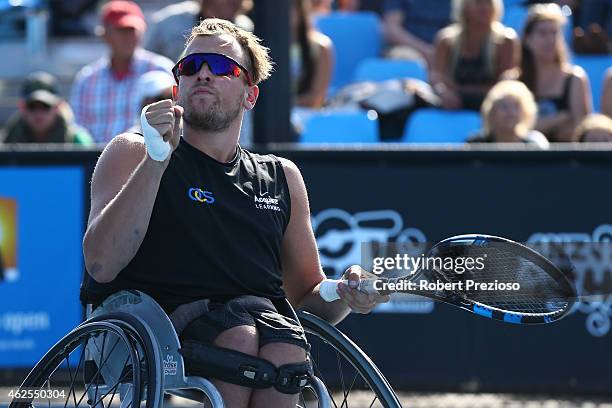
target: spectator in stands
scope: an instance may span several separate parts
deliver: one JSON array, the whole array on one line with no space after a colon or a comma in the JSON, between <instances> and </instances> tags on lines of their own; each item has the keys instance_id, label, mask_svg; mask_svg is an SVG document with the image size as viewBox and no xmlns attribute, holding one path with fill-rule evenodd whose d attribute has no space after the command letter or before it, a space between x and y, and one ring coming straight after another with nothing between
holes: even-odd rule
<instances>
[{"instance_id":1,"label":"spectator in stands","mask_svg":"<svg viewBox=\"0 0 612 408\"><path fill-rule=\"evenodd\" d=\"M158 70L145 73L139 79L137 85L137 99L139 102L139 109L134 119L135 123L130 129L126 130L126 132L133 133L141 133L140 120L140 115L143 108L148 105L156 102L168 99L173 99L173 88L176 83L174 78L171 74Z\"/></svg>"},{"instance_id":2,"label":"spectator in stands","mask_svg":"<svg viewBox=\"0 0 612 408\"><path fill-rule=\"evenodd\" d=\"M603 86L601 105L601 112L611 118L612 118L612 68L609 68L606 73L606 74Z\"/></svg>"},{"instance_id":3,"label":"spectator in stands","mask_svg":"<svg viewBox=\"0 0 612 408\"><path fill-rule=\"evenodd\" d=\"M199 0L197 1L185 1L164 7L152 16L152 23L145 40L144 47L148 50L165 56L174 61L178 61L185 44L186 36L194 26L198 24L201 19L213 17L231 21L239 27L248 31L253 31L254 24L246 14L252 7L252 0Z\"/></svg>"},{"instance_id":4,"label":"spectator in stands","mask_svg":"<svg viewBox=\"0 0 612 408\"><path fill-rule=\"evenodd\" d=\"M612 118L602 114L596 114L591 114L584 118L582 122L577 127L574 133L574 140L581 142L605 142L612 143Z\"/></svg>"},{"instance_id":5,"label":"spectator in stands","mask_svg":"<svg viewBox=\"0 0 612 408\"><path fill-rule=\"evenodd\" d=\"M503 13L503 0L453 0L453 17L456 23L440 31L436 40L434 65L430 75L430 81L436 93L441 98L441 107L445 109L459 109L480 110L481 103L489 90L498 80L504 71L516 67L519 56L519 42L513 30L502 25L499 21Z\"/></svg>"},{"instance_id":6,"label":"spectator in stands","mask_svg":"<svg viewBox=\"0 0 612 408\"><path fill-rule=\"evenodd\" d=\"M330 38L315 29L311 21L312 13L310 0L294 0L291 15L292 42L290 53L293 102L293 108L291 114L291 121L294 133L299 134L303 129L305 123L314 111L322 107L327 97L327 93L333 70L333 46Z\"/></svg>"},{"instance_id":7,"label":"spectator in stands","mask_svg":"<svg viewBox=\"0 0 612 408\"><path fill-rule=\"evenodd\" d=\"M315 29L310 19L309 0L294 0L291 18L292 37L291 54L291 61L293 84L293 93L295 97L295 105L310 108L320 108L325 102L333 68L333 46L330 38Z\"/></svg>"},{"instance_id":8,"label":"spectator in stands","mask_svg":"<svg viewBox=\"0 0 612 408\"><path fill-rule=\"evenodd\" d=\"M482 104L481 111L484 129L476 135L468 139L468 143L523 143L534 144L542 148L549 148L549 143L543 134L533 129L537 116L537 107L533 95L522 82L510 80L505 80L499 82L490 90Z\"/></svg>"},{"instance_id":9,"label":"spectator in stands","mask_svg":"<svg viewBox=\"0 0 612 408\"><path fill-rule=\"evenodd\" d=\"M434 61L435 49L433 45L436 34L450 23L451 11L451 0L429 0L425 2L417 0L386 0L383 4L383 26L386 39L392 48L388 52L388 56L411 59L421 57L431 67Z\"/></svg>"},{"instance_id":10,"label":"spectator in stands","mask_svg":"<svg viewBox=\"0 0 612 408\"><path fill-rule=\"evenodd\" d=\"M312 16L320 16L328 14L333 11L333 0L311 0L311 4L310 4Z\"/></svg>"},{"instance_id":11,"label":"spectator in stands","mask_svg":"<svg viewBox=\"0 0 612 408\"><path fill-rule=\"evenodd\" d=\"M57 81L51 74L43 72L36 72L28 76L22 87L22 97L18 105L18 111L8 121L0 133L0 142L5 143L72 143L82 145L89 145L93 144L92 138L86 130L76 125L70 107L60 96Z\"/></svg>"},{"instance_id":12,"label":"spectator in stands","mask_svg":"<svg viewBox=\"0 0 612 408\"><path fill-rule=\"evenodd\" d=\"M574 128L591 110L591 97L588 79L583 69L570 63L567 56L567 51L562 29L565 19L558 5L552 4L538 4L531 7L525 25L522 48L522 59L520 69L508 73L507 78L516 78L525 83L535 96L538 107L538 120L535 128L544 134L550 142L561 142L572 141Z\"/></svg>"},{"instance_id":13,"label":"spectator in stands","mask_svg":"<svg viewBox=\"0 0 612 408\"><path fill-rule=\"evenodd\" d=\"M139 106L136 94L137 81L142 74L154 70L171 71L173 64L169 59L145 50L139 47L146 25L141 9L136 3L130 1L114 0L105 4L101 12L101 25L98 29L98 34L102 36L110 51L110 57L103 57L81 69L74 82L71 97L71 102L77 122L88 129L96 142L106 143L115 135L121 133L131 125Z\"/></svg>"},{"instance_id":14,"label":"spectator in stands","mask_svg":"<svg viewBox=\"0 0 612 408\"><path fill-rule=\"evenodd\" d=\"M612 1L608 0L579 0L579 11L576 16L577 27L574 30L574 51L577 53L592 54L606 54L612 51Z\"/></svg>"}]
</instances>

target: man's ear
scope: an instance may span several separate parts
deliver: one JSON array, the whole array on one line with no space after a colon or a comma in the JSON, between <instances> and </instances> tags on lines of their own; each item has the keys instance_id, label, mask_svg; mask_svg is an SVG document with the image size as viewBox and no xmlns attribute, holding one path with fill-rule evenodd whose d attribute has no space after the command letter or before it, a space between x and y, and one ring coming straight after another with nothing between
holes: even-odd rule
<instances>
[{"instance_id":1,"label":"man's ear","mask_svg":"<svg viewBox=\"0 0 612 408\"><path fill-rule=\"evenodd\" d=\"M253 109L255 105L258 98L259 93L259 89L257 85L253 85L253 86L248 87L246 97L244 101L243 106L246 110L250 110Z\"/></svg>"}]
</instances>

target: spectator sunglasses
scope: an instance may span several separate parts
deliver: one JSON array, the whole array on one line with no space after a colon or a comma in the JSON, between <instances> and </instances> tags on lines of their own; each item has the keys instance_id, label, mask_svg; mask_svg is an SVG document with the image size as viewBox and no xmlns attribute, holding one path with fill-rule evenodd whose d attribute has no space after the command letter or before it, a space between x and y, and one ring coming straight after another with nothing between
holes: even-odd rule
<instances>
[{"instance_id":1,"label":"spectator sunglasses","mask_svg":"<svg viewBox=\"0 0 612 408\"><path fill-rule=\"evenodd\" d=\"M220 76L230 76L239 77L243 71L249 86L253 85L250 75L246 69L237 62L231 58L222 54L214 53L192 53L179 60L172 70L174 77L178 84L180 76L189 76L194 75L200 71L205 62L213 75Z\"/></svg>"}]
</instances>

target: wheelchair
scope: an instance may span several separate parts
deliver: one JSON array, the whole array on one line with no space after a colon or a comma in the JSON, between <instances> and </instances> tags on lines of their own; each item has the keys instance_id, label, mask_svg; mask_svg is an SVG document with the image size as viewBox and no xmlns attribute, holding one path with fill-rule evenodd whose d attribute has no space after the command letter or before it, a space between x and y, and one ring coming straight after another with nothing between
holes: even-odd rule
<instances>
[{"instance_id":1,"label":"wheelchair","mask_svg":"<svg viewBox=\"0 0 612 408\"><path fill-rule=\"evenodd\" d=\"M23 392L10 403L9 408L49 406L105 408L118 406L122 408L163 408L165 399L172 395L203 403L205 407L224 408L222 396L209 379L186 375L183 358L179 351L181 346L176 332L169 318L161 307L149 296L140 291L130 290L114 293L92 312L88 310L86 320L55 344L27 375L20 388ZM391 386L373 362L359 347L332 325L314 315L300 311L297 316L306 333L311 349L309 357L313 366L314 375L309 378L298 398L298 407L374 407L397 408L401 405ZM330 367L339 370L332 380ZM325 374L331 380L325 384Z\"/></svg>"}]
</instances>

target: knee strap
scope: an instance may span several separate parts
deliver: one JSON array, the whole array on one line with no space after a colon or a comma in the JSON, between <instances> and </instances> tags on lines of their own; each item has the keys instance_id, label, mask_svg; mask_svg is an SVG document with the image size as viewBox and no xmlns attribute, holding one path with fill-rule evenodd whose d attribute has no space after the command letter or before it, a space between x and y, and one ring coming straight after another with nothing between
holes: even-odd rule
<instances>
[{"instance_id":1,"label":"knee strap","mask_svg":"<svg viewBox=\"0 0 612 408\"><path fill-rule=\"evenodd\" d=\"M234 384L257 389L265 389L273 386L280 392L286 394L297 394L308 384L313 374L312 367L309 361L301 363L286 364L276 368L270 361L234 350L213 346L206 345L198 342L186 340L179 351L185 359L185 365L191 374L210 378L214 378Z\"/></svg>"},{"instance_id":2,"label":"knee strap","mask_svg":"<svg viewBox=\"0 0 612 408\"><path fill-rule=\"evenodd\" d=\"M275 389L284 394L298 394L309 383L314 374L310 361L307 361L299 363L294 363L282 365L278 367L278 374L274 385Z\"/></svg>"}]
</instances>

